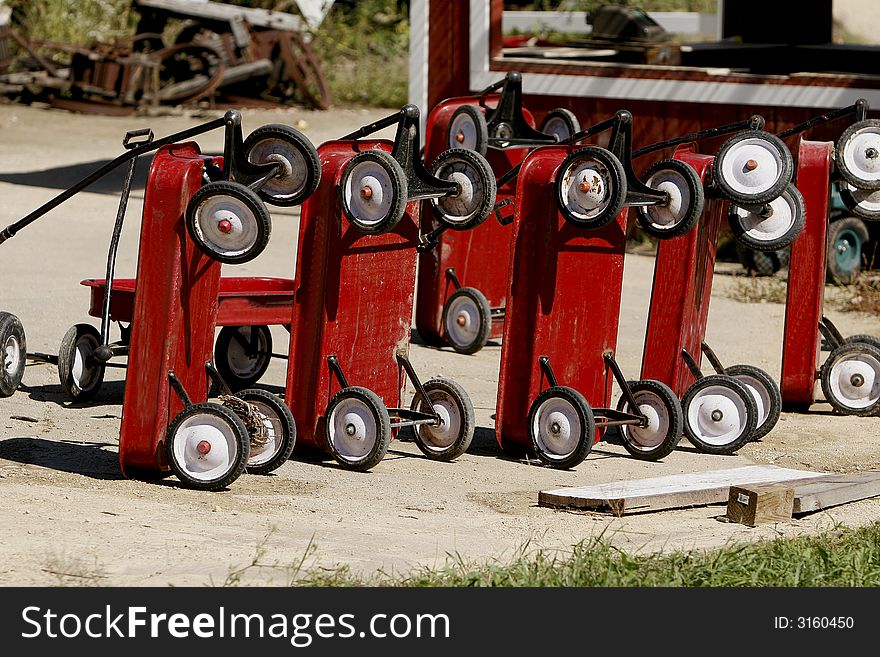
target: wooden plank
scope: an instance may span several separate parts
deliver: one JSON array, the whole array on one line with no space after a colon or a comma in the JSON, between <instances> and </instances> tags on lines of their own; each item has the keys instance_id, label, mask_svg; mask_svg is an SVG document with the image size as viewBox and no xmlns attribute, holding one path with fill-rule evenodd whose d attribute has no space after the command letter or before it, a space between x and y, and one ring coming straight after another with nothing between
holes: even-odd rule
<instances>
[{"instance_id":1,"label":"wooden plank","mask_svg":"<svg viewBox=\"0 0 880 657\"><path fill-rule=\"evenodd\" d=\"M793 507L793 513L798 514L811 512L854 501L880 496L880 471L869 471L860 473L833 475L829 475L814 481L797 482L793 487L794 494Z\"/></svg>"},{"instance_id":2,"label":"wooden plank","mask_svg":"<svg viewBox=\"0 0 880 657\"><path fill-rule=\"evenodd\" d=\"M727 506L727 517L729 521L743 524L753 527L762 524L789 521L792 517L794 497L794 491L792 487L798 483L787 483L757 484L730 487Z\"/></svg>"},{"instance_id":3,"label":"wooden plank","mask_svg":"<svg viewBox=\"0 0 880 657\"><path fill-rule=\"evenodd\" d=\"M142 7L161 10L182 18L199 18L216 21L231 21L241 18L246 19L253 26L293 31L301 31L306 27L301 19L297 16L289 13L272 11L256 8L249 8L201 0L136 0L136 8Z\"/></svg>"},{"instance_id":4,"label":"wooden plank","mask_svg":"<svg viewBox=\"0 0 880 657\"><path fill-rule=\"evenodd\" d=\"M769 466L755 465L729 469L675 475L639 480L610 482L591 486L564 488L539 492L538 502L540 506L596 510L605 510L619 516L627 512L637 512L724 503L728 500L729 486L759 483L766 483L818 477L822 473Z\"/></svg>"}]
</instances>

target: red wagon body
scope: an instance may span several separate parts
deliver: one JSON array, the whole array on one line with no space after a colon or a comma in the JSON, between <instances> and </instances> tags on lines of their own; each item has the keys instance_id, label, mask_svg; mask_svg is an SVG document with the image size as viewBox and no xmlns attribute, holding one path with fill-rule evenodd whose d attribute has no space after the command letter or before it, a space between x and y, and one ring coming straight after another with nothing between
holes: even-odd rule
<instances>
[{"instance_id":1,"label":"red wagon body","mask_svg":"<svg viewBox=\"0 0 880 657\"><path fill-rule=\"evenodd\" d=\"M491 324L488 339L499 338L503 334L504 311L507 289L511 243L511 228L491 219L474 229L466 231L447 231L440 236L437 248L419 256L418 291L416 302L416 327L420 335L432 342L442 342L446 340L443 322L443 310L450 296L456 291L456 280L461 286L475 288L485 296L492 312ZM451 119L456 109L464 105L477 105L481 99L477 97L459 97L443 101L432 110L427 119L425 150L425 161L429 163L449 147L447 138ZM488 148L486 158L497 178L521 163L528 153L528 148L512 148L504 149ZM516 184L515 178L497 189L496 200L501 216L511 216ZM530 126L534 127L535 123L533 115L523 107L523 115ZM497 95L484 98L488 107L492 108L498 99ZM429 218L431 210L426 202L421 211ZM449 273L451 269L455 279Z\"/></svg>"},{"instance_id":2,"label":"red wagon body","mask_svg":"<svg viewBox=\"0 0 880 657\"><path fill-rule=\"evenodd\" d=\"M202 185L203 166L210 161L222 167L222 159L202 155L194 142L161 147L153 159L146 187L137 272L138 285L131 314L132 329L120 434L119 458L122 470L127 476L155 476L168 471L164 443L170 420L185 407L172 390L168 374L172 371L193 399L207 399L208 387L205 365L211 358L220 284L221 264L201 252L188 236L183 219L188 201Z\"/></svg>"},{"instance_id":3,"label":"red wagon body","mask_svg":"<svg viewBox=\"0 0 880 657\"><path fill-rule=\"evenodd\" d=\"M324 433L325 412L332 396L342 387L328 364L328 358L335 356L350 385L370 387L388 406L399 406L403 398L404 373L396 357L408 355L414 297L419 229L419 202L409 202L402 219L392 231L381 234L364 234L344 219L339 198L340 177L347 162L356 154L373 148L391 153L392 142L383 140L340 140L323 144L318 150L322 167L322 179L317 191L304 203L301 216L295 290L291 320L295 330L291 333L286 397L299 429L299 442L328 451Z\"/></svg>"},{"instance_id":4,"label":"red wagon body","mask_svg":"<svg viewBox=\"0 0 880 657\"><path fill-rule=\"evenodd\" d=\"M557 209L554 181L561 162L578 146L549 146L533 150L523 163L517 186L512 240L513 246L496 410L496 436L503 449L520 450L531 445L527 418L530 406L539 393L550 385L539 362L540 356L548 357L559 384L573 388L582 394L592 406L609 406L613 379L604 359L605 354L616 350L626 237L627 209L606 226L596 230L584 230L568 223Z\"/></svg>"}]
</instances>

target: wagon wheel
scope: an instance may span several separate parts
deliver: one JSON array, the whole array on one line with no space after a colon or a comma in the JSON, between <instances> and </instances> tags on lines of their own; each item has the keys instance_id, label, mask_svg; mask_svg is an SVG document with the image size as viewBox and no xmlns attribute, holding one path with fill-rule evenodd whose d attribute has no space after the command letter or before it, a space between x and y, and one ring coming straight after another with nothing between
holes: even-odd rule
<instances>
[{"instance_id":1,"label":"wagon wheel","mask_svg":"<svg viewBox=\"0 0 880 657\"><path fill-rule=\"evenodd\" d=\"M225 68L221 54L212 48L192 43L174 45L157 52L156 57L160 60L158 99L164 103L182 103L204 97L216 89L221 82Z\"/></svg>"},{"instance_id":2,"label":"wagon wheel","mask_svg":"<svg viewBox=\"0 0 880 657\"><path fill-rule=\"evenodd\" d=\"M307 103L318 109L327 109L332 101L328 86L318 63L310 47L297 32L283 32L278 42L278 53L280 57L280 68L276 70L275 82L278 89L272 90L286 100L290 100L298 96Z\"/></svg>"}]
</instances>

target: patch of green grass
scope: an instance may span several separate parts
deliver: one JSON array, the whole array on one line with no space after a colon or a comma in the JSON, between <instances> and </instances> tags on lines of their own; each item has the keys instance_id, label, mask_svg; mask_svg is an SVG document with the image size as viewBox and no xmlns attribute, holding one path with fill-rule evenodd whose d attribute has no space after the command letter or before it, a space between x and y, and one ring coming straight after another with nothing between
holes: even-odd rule
<instances>
[{"instance_id":1,"label":"patch of green grass","mask_svg":"<svg viewBox=\"0 0 880 657\"><path fill-rule=\"evenodd\" d=\"M75 3L76 8L72 11L72 3L67 0L7 0L7 5L13 8L15 22L24 34L33 39L47 40L73 45L82 46L95 41L107 42L115 38L124 38L133 35L138 13L132 10L130 0L82 0Z\"/></svg>"},{"instance_id":2,"label":"patch of green grass","mask_svg":"<svg viewBox=\"0 0 880 657\"><path fill-rule=\"evenodd\" d=\"M711 551L686 551L633 555L619 549L605 536L578 543L570 552L525 546L510 558L468 562L460 556L452 556L439 568L421 568L402 574L380 572L370 575L356 574L347 566L332 568L303 567L303 559L287 569L259 564L259 557L243 569L232 570L238 578L248 568L273 567L283 572L288 585L306 586L491 587L824 587L828 586L867 587L880 586L880 522L858 529L836 528L815 537L784 538L751 544L737 544ZM306 556L313 552L314 546L310 543Z\"/></svg>"}]
</instances>

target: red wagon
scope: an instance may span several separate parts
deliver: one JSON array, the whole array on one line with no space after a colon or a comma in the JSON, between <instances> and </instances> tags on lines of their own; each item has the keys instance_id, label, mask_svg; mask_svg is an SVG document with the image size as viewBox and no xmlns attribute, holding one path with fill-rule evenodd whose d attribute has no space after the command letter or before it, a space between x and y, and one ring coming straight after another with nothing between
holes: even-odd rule
<instances>
[{"instance_id":1,"label":"red wagon","mask_svg":"<svg viewBox=\"0 0 880 657\"><path fill-rule=\"evenodd\" d=\"M286 395L299 429L299 443L330 453L343 468L366 471L382 461L394 433L401 427L413 426L418 445L429 458L451 460L465 452L473 436L474 410L466 392L456 382L438 377L422 384L408 359L418 247L426 238L420 234L420 201L428 199L443 225L459 230L480 224L490 215L494 198L494 178L487 162L474 150L448 149L436 159L429 173L418 156L418 108L411 106L338 140L327 142L318 147L323 169L322 184L302 209L293 306ZM397 123L396 141L362 138ZM412 382L416 393L410 408L402 408L405 380Z\"/></svg>"},{"instance_id":2,"label":"red wagon","mask_svg":"<svg viewBox=\"0 0 880 657\"><path fill-rule=\"evenodd\" d=\"M259 380L268 366L272 356L285 356L273 353L270 326L281 325L290 331L290 308L292 304L294 285L292 280L280 278L225 277L220 280L216 326L223 327L217 337L214 350L214 363L226 383L234 390L248 389ZM117 364L95 360L92 355L101 343L101 332L89 323L79 323L70 328L62 341L59 351L59 373L63 390L75 401L86 401L97 393L103 381L105 368ZM109 320L120 323L121 339L110 345L114 356L128 355L137 279L115 279L112 284ZM102 317L107 285L105 279L84 279L81 284L91 289L88 315L98 318Z\"/></svg>"},{"instance_id":3,"label":"red wagon","mask_svg":"<svg viewBox=\"0 0 880 657\"><path fill-rule=\"evenodd\" d=\"M818 377L824 398L838 412L854 415L874 415L880 410L880 337L862 334L844 337L829 318L824 315L824 292L828 236L829 198L827 191L830 180L839 179L842 199L853 213L868 220L880 220L880 121L864 119L868 104L863 101L816 119L814 123L829 121L849 115L855 116L856 121L844 130L836 143L800 140L797 177L799 187L803 190L807 211L806 226L801 236L792 244L788 284L782 362L781 393L785 409L805 412L819 397L815 385ZM822 362L821 351L823 338L831 353Z\"/></svg>"},{"instance_id":4,"label":"red wagon","mask_svg":"<svg viewBox=\"0 0 880 657\"><path fill-rule=\"evenodd\" d=\"M439 245L423 253L419 259L418 288L416 303L416 327L421 337L434 344L447 344L460 353L475 354L490 340L502 336L510 254L510 221L515 191L515 180L511 180L497 188L496 203L497 222L490 221L475 229L463 232L447 232L437 237ZM577 119L569 110L561 109L548 112L538 132L533 115L522 105L522 79L520 74L511 71L504 79L475 95L447 99L435 106L427 117L425 159L431 161L447 149L458 147L477 151L486 156L496 179L521 163L530 148L566 140L581 129Z\"/></svg>"},{"instance_id":5,"label":"red wagon","mask_svg":"<svg viewBox=\"0 0 880 657\"><path fill-rule=\"evenodd\" d=\"M626 381L615 359L626 240L627 205L639 207L639 222L664 238L691 230L703 207L702 190L695 172L681 163L663 162L648 186L640 182L633 172L631 140L632 118L626 111L575 136L586 137L611 127L610 151L594 146L561 145L537 148L528 155L519 170L513 226L513 251L496 411L496 435L504 450L531 448L545 464L565 469L579 464L608 427L620 427L626 450L637 459L656 460L669 454L681 438L682 418L679 400L667 385L657 380ZM617 409L611 408L612 385L615 381L622 390L622 401Z\"/></svg>"}]
</instances>

